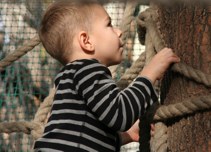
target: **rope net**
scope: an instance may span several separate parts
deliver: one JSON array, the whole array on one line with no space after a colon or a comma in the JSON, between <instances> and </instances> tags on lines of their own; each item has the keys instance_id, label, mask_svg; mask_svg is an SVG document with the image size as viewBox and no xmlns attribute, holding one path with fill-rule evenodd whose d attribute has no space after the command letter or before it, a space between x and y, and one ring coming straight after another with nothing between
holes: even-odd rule
<instances>
[{"instance_id":1,"label":"rope net","mask_svg":"<svg viewBox=\"0 0 211 152\"><path fill-rule=\"evenodd\" d=\"M48 95L50 90L53 86L54 77L61 67L59 63L48 55L42 45L38 41L36 47L29 47L29 52L19 58L15 58L15 62L11 62L10 65L0 69L0 122L11 122L24 121L31 122L34 118L35 114L43 101ZM20 47L28 44L23 43L35 37L36 39L36 30L39 26L40 20L43 12L49 4L53 2L53 0L1 0L0 5L0 59L1 61L8 55L14 52ZM117 66L110 67L114 79L118 81L124 72L130 67L133 62L137 60L139 56L144 50L144 46L140 45L137 34L135 21L133 18L130 23L130 27L127 31L128 33L124 39L126 43L123 62ZM0 133L0 152L9 151L15 151L22 152L31 151L34 141L31 135L29 135L22 133L13 133L9 134L5 133ZM108 3L104 4L105 7L112 19L113 26L121 27L124 14L126 7L126 1L118 2L113 0ZM139 13L147 8L147 6L138 6L135 10L133 16L136 17ZM128 151L132 149L137 151L139 146L122 147L122 151ZM23 132L27 133L27 129ZM27 134L30 134L29 130Z\"/></svg>"}]
</instances>

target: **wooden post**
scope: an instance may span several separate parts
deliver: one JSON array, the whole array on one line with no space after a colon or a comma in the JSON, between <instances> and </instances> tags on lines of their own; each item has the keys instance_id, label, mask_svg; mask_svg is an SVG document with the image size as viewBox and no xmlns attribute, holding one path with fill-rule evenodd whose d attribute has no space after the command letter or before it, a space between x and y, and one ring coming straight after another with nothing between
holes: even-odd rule
<instances>
[{"instance_id":1,"label":"wooden post","mask_svg":"<svg viewBox=\"0 0 211 152\"><path fill-rule=\"evenodd\" d=\"M208 2L180 0L179 2L172 5L159 4L159 18L160 26L159 28L163 38L166 43L168 47L172 48L181 59L181 61L194 68L202 71L207 74L211 74L211 4ZM168 147L169 151L174 152L211 152L211 110L201 111L194 114L168 120L166 124L167 124L168 128ZM211 88L208 88L201 84L199 84L180 75L176 73L169 72L168 76L165 77L162 89L163 94L162 95L163 104L167 105L169 104L181 102L186 99L192 97L196 97L211 94Z\"/></svg>"}]
</instances>

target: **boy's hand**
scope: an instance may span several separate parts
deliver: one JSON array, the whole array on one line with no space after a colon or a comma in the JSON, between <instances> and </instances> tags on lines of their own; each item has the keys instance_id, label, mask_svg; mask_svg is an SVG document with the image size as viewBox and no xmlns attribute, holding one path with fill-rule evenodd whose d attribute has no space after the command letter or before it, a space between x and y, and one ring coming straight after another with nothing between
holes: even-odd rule
<instances>
[{"instance_id":1,"label":"boy's hand","mask_svg":"<svg viewBox=\"0 0 211 152\"><path fill-rule=\"evenodd\" d=\"M151 128L150 133L151 137L154 137L155 133L155 124L151 124L150 126Z\"/></svg>"},{"instance_id":2,"label":"boy's hand","mask_svg":"<svg viewBox=\"0 0 211 152\"><path fill-rule=\"evenodd\" d=\"M138 119L129 130L125 132L121 132L119 133L120 135L121 141L121 145L122 145L132 142L138 142L139 140L139 124L140 120ZM153 137L155 133L155 126L156 125L152 124L149 126L151 127L150 132L151 137Z\"/></svg>"},{"instance_id":3,"label":"boy's hand","mask_svg":"<svg viewBox=\"0 0 211 152\"><path fill-rule=\"evenodd\" d=\"M132 142L138 142L139 140L139 118L127 132L130 136Z\"/></svg>"},{"instance_id":4,"label":"boy's hand","mask_svg":"<svg viewBox=\"0 0 211 152\"><path fill-rule=\"evenodd\" d=\"M121 141L121 145L122 145L132 142L138 142L139 140L139 118L133 125L130 129L125 132L121 132L119 133L120 135Z\"/></svg>"},{"instance_id":5,"label":"boy's hand","mask_svg":"<svg viewBox=\"0 0 211 152\"><path fill-rule=\"evenodd\" d=\"M151 81L153 85L155 81L161 79L164 74L170 65L170 64L179 62L180 60L180 58L174 53L173 53L172 49L168 48L165 48L163 49L155 55L149 63L150 64L146 65L140 74L141 76L146 77Z\"/></svg>"}]
</instances>

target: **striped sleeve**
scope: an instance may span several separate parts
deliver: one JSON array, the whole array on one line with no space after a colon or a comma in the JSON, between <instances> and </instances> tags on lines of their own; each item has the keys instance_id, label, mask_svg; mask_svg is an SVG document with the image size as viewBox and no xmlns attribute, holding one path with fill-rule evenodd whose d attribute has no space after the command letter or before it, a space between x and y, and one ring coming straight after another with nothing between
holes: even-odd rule
<instances>
[{"instance_id":1,"label":"striped sleeve","mask_svg":"<svg viewBox=\"0 0 211 152\"><path fill-rule=\"evenodd\" d=\"M85 99L87 105L91 110L98 118L98 119L109 127L117 131L124 131L129 129L132 125L138 118L140 116L145 112L146 108L153 104L153 103L157 101L157 96L151 83L147 78L141 77L136 78L132 84L128 87L121 91L116 85L114 80L112 79L109 69L100 64L96 62L90 62L77 71L74 76L74 81L76 88L76 92L80 95Z\"/></svg>"}]
</instances>

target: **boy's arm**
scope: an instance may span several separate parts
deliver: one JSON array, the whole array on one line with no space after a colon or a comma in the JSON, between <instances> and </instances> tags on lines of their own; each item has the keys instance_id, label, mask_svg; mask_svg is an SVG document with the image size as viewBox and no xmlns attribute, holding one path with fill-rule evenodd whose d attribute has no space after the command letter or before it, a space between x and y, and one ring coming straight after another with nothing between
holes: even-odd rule
<instances>
[{"instance_id":1,"label":"boy's arm","mask_svg":"<svg viewBox=\"0 0 211 152\"><path fill-rule=\"evenodd\" d=\"M143 115L147 107L148 107L152 104L157 101L157 96L155 91L151 83L148 79L141 77L136 78L134 82L128 87L121 91L120 90L107 72L106 73L107 69L101 65L96 63L91 64L86 67L80 69L85 72L76 73L75 82L76 80L76 89L80 96L83 96L88 106L93 113L97 116L100 121L109 127L116 131L125 131L129 129L141 115ZM96 68L90 68L94 66Z\"/></svg>"},{"instance_id":2,"label":"boy's arm","mask_svg":"<svg viewBox=\"0 0 211 152\"><path fill-rule=\"evenodd\" d=\"M111 77L110 70L98 63L92 62L88 64L77 72L75 74L74 80L77 92L84 98L87 103L87 105L93 113L97 116L100 121L106 125L114 130L119 131L125 131L129 129L140 116L144 114L145 110L157 100L156 92L154 90L152 83L154 83L156 79L160 79L170 64L174 62L178 62L179 58L173 53L171 49L162 49L143 70L130 86L121 91L119 89L114 82Z\"/></svg>"},{"instance_id":3,"label":"boy's arm","mask_svg":"<svg viewBox=\"0 0 211 152\"><path fill-rule=\"evenodd\" d=\"M172 50L168 48L164 48L161 52L158 53L144 69L140 72L140 76L142 76L148 78L151 82L153 85L155 81L161 78L170 64L174 62L179 62L180 60L173 52ZM128 130L124 132L119 132L120 144L121 145L123 145L132 142L138 142L139 140L139 120L137 120L133 126ZM154 126L155 125L151 124L151 133L152 137L154 133ZM153 69L155 70L152 70Z\"/></svg>"}]
</instances>

